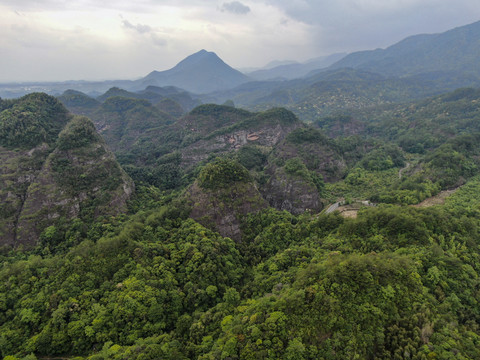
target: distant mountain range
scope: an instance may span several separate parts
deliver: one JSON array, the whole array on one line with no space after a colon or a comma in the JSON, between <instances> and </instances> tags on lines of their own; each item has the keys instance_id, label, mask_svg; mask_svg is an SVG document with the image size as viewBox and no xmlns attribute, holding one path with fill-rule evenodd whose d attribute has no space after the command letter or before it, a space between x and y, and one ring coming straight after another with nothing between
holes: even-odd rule
<instances>
[{"instance_id":1,"label":"distant mountain range","mask_svg":"<svg viewBox=\"0 0 480 360\"><path fill-rule=\"evenodd\" d=\"M386 76L407 76L430 73L468 74L480 78L480 66L479 62L480 48L480 21L472 24L456 28L440 34L418 35L409 37L385 49L379 49L371 51L363 51L350 54L332 65L330 69L336 69L348 67L376 72Z\"/></svg>"},{"instance_id":2,"label":"distant mountain range","mask_svg":"<svg viewBox=\"0 0 480 360\"><path fill-rule=\"evenodd\" d=\"M235 104L256 111L273 106L285 106L305 120L343 109L365 107L388 103L402 102L433 95L463 87L480 87L480 21L439 34L411 36L385 49L356 52L346 56L338 54L316 59L303 64L279 62L271 64L265 68L245 75L229 66L213 52L202 50L187 57L169 70L152 72L139 80L131 81L124 80L101 82L74 82L39 84L0 85L0 97L15 97L31 92L40 91L58 95L68 89L78 90L95 98L111 88L116 88L103 96L102 101L112 95L142 98L156 103L162 98L170 98L180 103L185 111L200 102L221 104L228 100L233 100ZM169 86L178 94L156 94L152 89L164 89Z\"/></svg>"},{"instance_id":3,"label":"distant mountain range","mask_svg":"<svg viewBox=\"0 0 480 360\"><path fill-rule=\"evenodd\" d=\"M343 113L375 106L404 102L419 99L464 87L480 87L480 21L439 34L429 35L419 35L408 38L388 48L353 53L339 60L327 68L313 70L305 76L285 81L286 76L276 80L250 82L229 90L213 94L209 100L221 103L227 99L231 99L239 106L258 111L274 106L286 107L302 119L308 121L313 121L319 117L341 112ZM284 69L295 65L286 65L270 70L265 70L263 75L273 70Z\"/></svg>"},{"instance_id":4,"label":"distant mountain range","mask_svg":"<svg viewBox=\"0 0 480 360\"><path fill-rule=\"evenodd\" d=\"M19 97L32 92L45 92L50 94L57 95L71 89L80 91L91 96L96 97L113 87L135 92L142 91L149 87L164 87L173 86L197 94L203 94L233 88L243 83L253 80L244 74L228 65L213 52L202 50L187 57L171 69L163 71L153 71L143 78L134 81L130 80L118 80L99 82L76 81L43 83L0 84L0 97L9 98Z\"/></svg>"},{"instance_id":5,"label":"distant mountain range","mask_svg":"<svg viewBox=\"0 0 480 360\"><path fill-rule=\"evenodd\" d=\"M281 64L277 66L271 67L267 65L264 69L260 69L246 74L254 80L278 80L280 79L289 80L302 77L307 75L314 70L323 69L333 64L342 58L345 57L346 53L338 53L327 56L316 58L303 63L291 63Z\"/></svg>"}]
</instances>

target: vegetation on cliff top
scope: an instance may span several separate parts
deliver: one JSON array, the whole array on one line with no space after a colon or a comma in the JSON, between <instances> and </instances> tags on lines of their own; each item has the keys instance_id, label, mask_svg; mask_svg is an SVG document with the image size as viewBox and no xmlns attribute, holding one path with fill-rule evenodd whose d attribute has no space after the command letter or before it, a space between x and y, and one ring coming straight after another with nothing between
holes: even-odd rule
<instances>
[{"instance_id":1,"label":"vegetation on cliff top","mask_svg":"<svg viewBox=\"0 0 480 360\"><path fill-rule=\"evenodd\" d=\"M252 177L246 168L236 161L225 158L219 158L214 161L206 165L201 171L198 177L199 186L206 189L214 190L224 188L225 188L237 182L248 182L252 181Z\"/></svg>"},{"instance_id":2,"label":"vegetation on cliff top","mask_svg":"<svg viewBox=\"0 0 480 360\"><path fill-rule=\"evenodd\" d=\"M0 114L0 145L11 149L16 148L31 148L39 145L44 142L50 144L54 143L58 134L70 119L68 112L58 100L52 97L42 93L33 93L16 100L5 103L5 107Z\"/></svg>"}]
</instances>

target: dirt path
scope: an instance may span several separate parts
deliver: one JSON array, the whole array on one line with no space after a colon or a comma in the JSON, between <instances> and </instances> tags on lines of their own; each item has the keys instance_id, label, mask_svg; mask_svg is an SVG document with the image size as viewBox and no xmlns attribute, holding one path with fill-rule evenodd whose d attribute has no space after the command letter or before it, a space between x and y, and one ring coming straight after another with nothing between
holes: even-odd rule
<instances>
[{"instance_id":1,"label":"dirt path","mask_svg":"<svg viewBox=\"0 0 480 360\"><path fill-rule=\"evenodd\" d=\"M457 187L456 189L448 190L441 191L440 193L432 197L426 199L420 203L412 206L415 207L421 208L428 207L436 205L442 205L445 203L445 199L459 189Z\"/></svg>"},{"instance_id":2,"label":"dirt path","mask_svg":"<svg viewBox=\"0 0 480 360\"><path fill-rule=\"evenodd\" d=\"M401 179L404 171L406 171L411 165L411 163L407 162L405 167L404 167L399 170L398 175L399 179Z\"/></svg>"}]
</instances>

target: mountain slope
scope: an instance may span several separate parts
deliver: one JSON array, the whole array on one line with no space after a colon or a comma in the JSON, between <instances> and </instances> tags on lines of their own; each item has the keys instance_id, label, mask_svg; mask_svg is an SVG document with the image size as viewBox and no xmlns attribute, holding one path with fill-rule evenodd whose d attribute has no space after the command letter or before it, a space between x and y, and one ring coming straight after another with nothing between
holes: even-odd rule
<instances>
[{"instance_id":1,"label":"mountain slope","mask_svg":"<svg viewBox=\"0 0 480 360\"><path fill-rule=\"evenodd\" d=\"M205 226L217 231L223 236L227 236L236 241L241 241L241 222L243 218L250 214L255 213L267 207L266 201L262 197L255 185L251 176L247 169L237 162L231 160L219 158L215 161L205 166L200 173L196 182L187 191L187 200L192 210L189 216Z\"/></svg>"},{"instance_id":2,"label":"mountain slope","mask_svg":"<svg viewBox=\"0 0 480 360\"><path fill-rule=\"evenodd\" d=\"M143 89L148 86L165 86L167 85L176 86L195 93L207 93L219 90L231 88L248 81L248 77L236 70L232 68L224 62L214 53L203 50L189 56L177 64L174 68L164 71L153 71L145 77L135 82L134 89Z\"/></svg>"},{"instance_id":3,"label":"mountain slope","mask_svg":"<svg viewBox=\"0 0 480 360\"><path fill-rule=\"evenodd\" d=\"M478 79L480 75L480 69L478 59L480 52L480 21L472 24L456 28L440 34L420 35L409 37L385 49L357 52L349 55L332 65L333 69L348 67L372 71L389 76L403 76L426 73L443 72L470 74Z\"/></svg>"},{"instance_id":4,"label":"mountain slope","mask_svg":"<svg viewBox=\"0 0 480 360\"><path fill-rule=\"evenodd\" d=\"M286 81L249 82L231 90L215 93L217 101L221 102L230 99L238 105L254 111L259 111L274 107L285 107L295 113L302 121L313 121L320 116L326 116L331 114L393 103L409 101L441 93L445 84L440 84L427 77L423 78L411 77L402 78L386 77L370 71L348 68L326 70L305 78Z\"/></svg>"},{"instance_id":5,"label":"mountain slope","mask_svg":"<svg viewBox=\"0 0 480 360\"><path fill-rule=\"evenodd\" d=\"M91 116L99 132L113 151L131 149L140 136L147 132L165 125L174 121L173 117L161 111L146 100L130 98L118 96L114 96L107 99Z\"/></svg>"}]
</instances>

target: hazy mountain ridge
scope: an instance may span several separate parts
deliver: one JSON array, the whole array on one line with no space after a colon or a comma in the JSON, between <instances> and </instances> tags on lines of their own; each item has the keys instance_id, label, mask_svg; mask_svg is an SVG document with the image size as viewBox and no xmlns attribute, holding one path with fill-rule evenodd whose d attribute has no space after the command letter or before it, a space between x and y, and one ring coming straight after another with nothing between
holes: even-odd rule
<instances>
[{"instance_id":1,"label":"hazy mountain ridge","mask_svg":"<svg viewBox=\"0 0 480 360\"><path fill-rule=\"evenodd\" d=\"M386 77L371 71L347 68L342 68L331 70L325 70L305 78L286 81L249 82L231 90L211 94L209 98L221 103L228 99L233 100L237 105L253 111L261 111L274 106L285 107L292 111L304 121L312 121L319 117L346 111L414 100L444 92L445 84L438 84L430 78L420 78L412 77L406 78Z\"/></svg>"},{"instance_id":2,"label":"hazy mountain ridge","mask_svg":"<svg viewBox=\"0 0 480 360\"><path fill-rule=\"evenodd\" d=\"M315 70L323 69L328 67L346 55L346 53L340 53L327 56L316 58L318 59L313 59L304 63L294 63L284 64L269 68L261 69L247 73L248 76L257 81L268 80L277 80L281 79L290 80L303 77Z\"/></svg>"},{"instance_id":3,"label":"hazy mountain ridge","mask_svg":"<svg viewBox=\"0 0 480 360\"><path fill-rule=\"evenodd\" d=\"M480 85L480 68L477 63L480 52L480 22L450 30L442 34L412 36L384 50L363 51L348 55L328 68L313 71L303 78L286 81L251 82L225 92L212 94L219 103L229 98L239 105L252 110L263 110L271 106L284 106L293 111L303 120L313 120L317 117L344 111L415 100L453 90L460 87Z\"/></svg>"},{"instance_id":4,"label":"hazy mountain ridge","mask_svg":"<svg viewBox=\"0 0 480 360\"><path fill-rule=\"evenodd\" d=\"M480 72L478 64L478 57L480 53L480 21L469 25L456 28L440 34L418 35L407 38L383 50L379 49L371 51L365 51L354 53L348 55L331 66L332 69L348 67L373 71L388 76L407 76L425 73L446 72L456 72L460 74L468 74L475 77L477 82L480 77Z\"/></svg>"},{"instance_id":5,"label":"hazy mountain ridge","mask_svg":"<svg viewBox=\"0 0 480 360\"><path fill-rule=\"evenodd\" d=\"M175 86L201 95L174 94L170 93L168 97L180 103L186 112L199 104L188 100L188 96L195 101L222 103L231 99L238 105L254 111L264 110L272 106L285 106L292 110L304 120L311 120L315 117L330 114L345 106L355 108L361 108L395 102L410 101L467 86L478 86L480 82L480 72L477 61L480 48L478 41L480 30L479 22L438 34L412 36L384 50L380 49L349 54L327 68L323 68L335 55L305 64L287 64L257 73L260 79L277 79L268 81L255 81L227 65L214 53L203 50L191 55L178 63L174 68L163 71L155 71L143 78L135 81L105 82L91 85L100 89L109 84L116 84L130 92L130 96L138 98L147 98L153 102L158 102L162 94L154 91L148 86ZM312 86L312 84L329 81L335 87L334 82L347 80L333 77L326 79L325 74L333 74L346 68L380 74L384 77L384 83L368 84L369 90L364 93L355 90L348 95L349 89L340 89L343 94L337 102L338 95L323 86ZM90 86L88 82L78 82L74 85L85 88ZM366 84L352 83L353 89L362 87ZM348 81L362 80L352 78Z\"/></svg>"}]
</instances>

